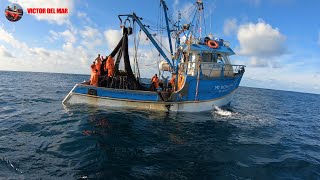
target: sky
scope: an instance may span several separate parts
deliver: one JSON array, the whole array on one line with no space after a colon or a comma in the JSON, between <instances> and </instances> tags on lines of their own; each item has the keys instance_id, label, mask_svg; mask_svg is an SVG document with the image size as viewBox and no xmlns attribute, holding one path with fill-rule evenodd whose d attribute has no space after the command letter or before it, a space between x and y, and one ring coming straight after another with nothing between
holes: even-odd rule
<instances>
[{"instance_id":1,"label":"sky","mask_svg":"<svg viewBox=\"0 0 320 180\"><path fill-rule=\"evenodd\" d=\"M237 54L231 57L232 64L246 64L246 72L240 85L254 87L313 93L320 94L320 9L320 1L315 0L204 0L205 26L203 33L211 33L215 36L230 42L230 46ZM20 4L24 10L23 18L17 22L9 22L4 15L0 15L0 70L68 73L81 74L90 74L90 65L98 53L104 56L109 54L118 42L121 37L120 23L117 15L135 12L139 16L144 18L144 24L157 26L160 12L159 0L120 0L116 1L96 0L0 0L0 10L4 10L11 2ZM156 63L158 56L156 50L146 51L141 50L139 65L142 77L149 77L158 71ZM183 13L181 17L187 19L189 7L194 4L196 0L166 0L169 10L170 17L176 18L179 11ZM69 8L69 13L65 15L59 14L27 14L27 8ZM142 46L147 47L151 45L142 34Z\"/></svg>"}]
</instances>

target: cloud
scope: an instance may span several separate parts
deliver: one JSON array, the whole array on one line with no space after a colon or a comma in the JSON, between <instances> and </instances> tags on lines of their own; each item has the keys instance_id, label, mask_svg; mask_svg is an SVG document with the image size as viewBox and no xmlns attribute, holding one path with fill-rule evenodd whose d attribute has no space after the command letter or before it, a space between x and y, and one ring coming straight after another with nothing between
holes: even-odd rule
<instances>
[{"instance_id":1,"label":"cloud","mask_svg":"<svg viewBox=\"0 0 320 180\"><path fill-rule=\"evenodd\" d=\"M6 49L7 48L2 45L0 45L0 57L6 57L8 58L15 57Z\"/></svg>"},{"instance_id":2,"label":"cloud","mask_svg":"<svg viewBox=\"0 0 320 180\"><path fill-rule=\"evenodd\" d=\"M83 40L82 40L81 44L85 47L86 47L91 50L95 49L95 48L103 43L103 36L101 32L98 29L87 26L85 26L83 30L80 30L80 34Z\"/></svg>"},{"instance_id":3,"label":"cloud","mask_svg":"<svg viewBox=\"0 0 320 180\"><path fill-rule=\"evenodd\" d=\"M81 42L81 46L82 44L83 46L88 48L90 50L96 50L94 51L98 50L95 48L103 43L102 38L101 36L101 38L91 39L93 40L87 39L86 39Z\"/></svg>"},{"instance_id":4,"label":"cloud","mask_svg":"<svg viewBox=\"0 0 320 180\"><path fill-rule=\"evenodd\" d=\"M109 30L104 31L104 36L107 42L108 48L111 49L115 48L115 47L118 43L120 40L122 36L122 31L120 30L109 29Z\"/></svg>"},{"instance_id":5,"label":"cloud","mask_svg":"<svg viewBox=\"0 0 320 180\"><path fill-rule=\"evenodd\" d=\"M10 33L6 31L5 31L3 26L0 26L0 41L3 41L18 49L22 50L26 50L27 48L27 47L26 43L21 42L17 40L13 37L12 33Z\"/></svg>"},{"instance_id":6,"label":"cloud","mask_svg":"<svg viewBox=\"0 0 320 180\"><path fill-rule=\"evenodd\" d=\"M24 42L17 39L12 35L14 34L8 32L1 27L0 28L0 41L7 43L0 46L0 57L6 57L11 56L14 54L15 58L10 61L0 61L0 65L1 69L6 70L38 71L43 72L57 72L78 73L89 72L88 68L91 60L90 50L80 45L73 47L70 42L74 42L75 40L70 30L66 30L62 32L58 32L50 31L50 35L57 36L53 38L58 38L63 37L67 41L71 41L62 45L61 48L53 49L48 49L41 47L31 47ZM15 52L17 53L8 53L7 49L20 50Z\"/></svg>"},{"instance_id":7,"label":"cloud","mask_svg":"<svg viewBox=\"0 0 320 180\"><path fill-rule=\"evenodd\" d=\"M81 36L84 38L90 39L94 39L96 36L100 34L99 30L88 26L85 26L85 29L81 31L80 32Z\"/></svg>"},{"instance_id":8,"label":"cloud","mask_svg":"<svg viewBox=\"0 0 320 180\"><path fill-rule=\"evenodd\" d=\"M250 23L240 25L237 35L239 41L240 47L237 54L251 57L262 58L267 59L265 58L270 58L283 55L287 53L287 48L285 44L286 37L280 33L279 29L273 27L269 24L261 21L256 24Z\"/></svg>"},{"instance_id":9,"label":"cloud","mask_svg":"<svg viewBox=\"0 0 320 180\"><path fill-rule=\"evenodd\" d=\"M65 41L71 43L75 43L76 41L76 37L70 30L66 30L60 33L62 37L63 36L64 37Z\"/></svg>"},{"instance_id":10,"label":"cloud","mask_svg":"<svg viewBox=\"0 0 320 180\"><path fill-rule=\"evenodd\" d=\"M53 42L60 39L60 38L64 38L63 39L65 43L63 45L63 49L66 50L70 49L77 40L76 34L78 32L67 29L64 31L60 32L56 32L52 30L49 31L50 37L46 37L49 39L49 42Z\"/></svg>"},{"instance_id":11,"label":"cloud","mask_svg":"<svg viewBox=\"0 0 320 180\"><path fill-rule=\"evenodd\" d=\"M317 69L310 69L301 71L301 66L297 64L291 64L293 65L282 67L284 68L279 68L275 69L270 67L262 68L254 67L246 68L246 73L245 71L244 77L241 83L242 86L258 87L272 89L279 89L293 91L308 92L320 94L320 88L319 90L320 84L319 77L317 77ZM299 70L295 70L298 68Z\"/></svg>"},{"instance_id":12,"label":"cloud","mask_svg":"<svg viewBox=\"0 0 320 180\"><path fill-rule=\"evenodd\" d=\"M225 20L224 24L224 28L223 30L225 35L230 35L237 32L238 28L237 21L234 17L233 19L229 19Z\"/></svg>"},{"instance_id":13,"label":"cloud","mask_svg":"<svg viewBox=\"0 0 320 180\"><path fill-rule=\"evenodd\" d=\"M264 59L260 59L256 57L251 57L250 60L250 65L254 66L255 67L267 67L268 66L268 62Z\"/></svg>"},{"instance_id":14,"label":"cloud","mask_svg":"<svg viewBox=\"0 0 320 180\"><path fill-rule=\"evenodd\" d=\"M60 25L69 23L69 17L72 13L74 6L74 0L46 0L39 2L39 0L8 0L13 3L17 3L21 5L25 12L26 14L27 12L27 8L68 8L69 13L67 14L29 14L33 16L38 20L42 20L46 21Z\"/></svg>"},{"instance_id":15,"label":"cloud","mask_svg":"<svg viewBox=\"0 0 320 180\"><path fill-rule=\"evenodd\" d=\"M87 13L81 12L77 12L77 17L82 20L86 20L84 21L91 24L93 23L91 19L88 17Z\"/></svg>"},{"instance_id":16,"label":"cloud","mask_svg":"<svg viewBox=\"0 0 320 180\"><path fill-rule=\"evenodd\" d=\"M78 19L78 21L81 25L82 26L96 27L99 27L99 25L95 24L97 23L93 21L86 12L78 11L77 11L76 15ZM86 6L89 5L84 3L84 2L81 3L85 6Z\"/></svg>"},{"instance_id":17,"label":"cloud","mask_svg":"<svg viewBox=\"0 0 320 180\"><path fill-rule=\"evenodd\" d=\"M38 47L34 48L29 48L29 51L30 53L39 57L49 57L51 53L47 50L43 48L39 48Z\"/></svg>"},{"instance_id":18,"label":"cloud","mask_svg":"<svg viewBox=\"0 0 320 180\"><path fill-rule=\"evenodd\" d=\"M59 35L60 37L59 33L56 32L52 30L49 31L50 36L48 37L46 38L48 38L50 42L52 42L59 39Z\"/></svg>"}]
</instances>

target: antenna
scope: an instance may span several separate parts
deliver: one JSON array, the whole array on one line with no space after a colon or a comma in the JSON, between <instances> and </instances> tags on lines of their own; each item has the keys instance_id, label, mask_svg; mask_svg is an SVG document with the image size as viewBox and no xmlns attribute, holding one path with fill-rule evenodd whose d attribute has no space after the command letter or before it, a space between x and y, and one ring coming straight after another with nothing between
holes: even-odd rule
<instances>
[{"instance_id":1,"label":"antenna","mask_svg":"<svg viewBox=\"0 0 320 180\"><path fill-rule=\"evenodd\" d=\"M212 9L210 7L210 14L209 12L210 20L210 30L212 30Z\"/></svg>"}]
</instances>

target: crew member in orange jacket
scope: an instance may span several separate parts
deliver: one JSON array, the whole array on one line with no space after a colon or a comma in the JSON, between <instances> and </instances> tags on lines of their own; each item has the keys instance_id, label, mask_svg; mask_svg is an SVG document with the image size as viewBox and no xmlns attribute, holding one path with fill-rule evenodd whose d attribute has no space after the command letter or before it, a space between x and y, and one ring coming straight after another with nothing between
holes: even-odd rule
<instances>
[{"instance_id":1,"label":"crew member in orange jacket","mask_svg":"<svg viewBox=\"0 0 320 180\"><path fill-rule=\"evenodd\" d=\"M93 62L93 64L91 66L91 72L90 85L94 86L98 86L98 72L97 74L98 70L96 68L95 62Z\"/></svg>"},{"instance_id":2,"label":"crew member in orange jacket","mask_svg":"<svg viewBox=\"0 0 320 180\"><path fill-rule=\"evenodd\" d=\"M97 58L95 60L95 67L97 71L97 75L100 76L101 74L101 69L100 71L101 65L102 64L100 54L98 54Z\"/></svg>"},{"instance_id":3,"label":"crew member in orange jacket","mask_svg":"<svg viewBox=\"0 0 320 180\"><path fill-rule=\"evenodd\" d=\"M176 74L172 74L172 78L169 83L169 87L170 85L172 89L171 91L175 91L175 78Z\"/></svg>"},{"instance_id":4,"label":"crew member in orange jacket","mask_svg":"<svg viewBox=\"0 0 320 180\"><path fill-rule=\"evenodd\" d=\"M115 69L114 61L113 57L109 56L108 57L107 61L105 65L105 70L108 70L108 77L112 77L114 74L114 67Z\"/></svg>"},{"instance_id":5,"label":"crew member in orange jacket","mask_svg":"<svg viewBox=\"0 0 320 180\"><path fill-rule=\"evenodd\" d=\"M152 84L152 88L151 86L152 90L153 90L157 89L159 86L159 77L158 79L157 74L155 74L152 78L151 80Z\"/></svg>"}]
</instances>

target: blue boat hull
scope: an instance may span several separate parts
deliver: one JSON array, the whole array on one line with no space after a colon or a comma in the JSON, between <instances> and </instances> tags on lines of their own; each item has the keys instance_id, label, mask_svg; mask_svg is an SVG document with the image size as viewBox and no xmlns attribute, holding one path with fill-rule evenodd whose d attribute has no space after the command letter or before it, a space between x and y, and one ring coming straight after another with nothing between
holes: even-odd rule
<instances>
[{"instance_id":1,"label":"blue boat hull","mask_svg":"<svg viewBox=\"0 0 320 180\"><path fill-rule=\"evenodd\" d=\"M182 89L172 93L170 97L165 100L161 97L160 93L153 91L143 91L97 87L80 84L78 84L72 89L63 102L64 105L71 104L88 104L96 106L123 107L127 108L142 109L165 111L193 112L208 111L213 109L213 106L222 106L230 104L242 78L242 74L241 76L210 79L200 79L197 89L197 78L188 75Z\"/></svg>"}]
</instances>

